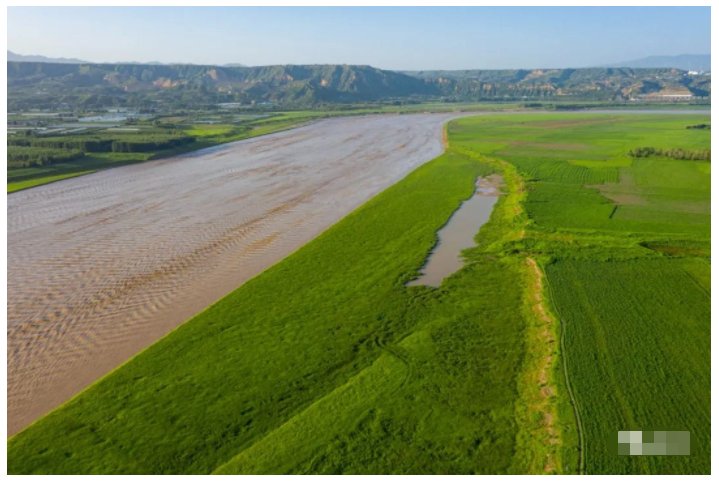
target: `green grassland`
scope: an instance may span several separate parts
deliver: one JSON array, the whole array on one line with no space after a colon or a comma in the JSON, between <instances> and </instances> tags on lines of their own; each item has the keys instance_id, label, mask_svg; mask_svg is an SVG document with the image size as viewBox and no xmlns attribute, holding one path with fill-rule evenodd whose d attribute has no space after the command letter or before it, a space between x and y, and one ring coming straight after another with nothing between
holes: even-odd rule
<instances>
[{"instance_id":1,"label":"green grassland","mask_svg":"<svg viewBox=\"0 0 719 483\"><path fill-rule=\"evenodd\" d=\"M574 114L503 114L460 119L448 125L449 150L362 206L309 244L235 291L7 442L9 473L709 473L709 171L707 162L652 158L632 159L627 152L636 147L707 149L709 132L684 128L706 120L706 116ZM404 286L415 276L435 242L436 231L472 191L477 176L501 172L506 186L489 222L478 232L478 246L465 252L468 264L436 289ZM627 429L692 431L692 457L638 457L616 455L616 431ZM538 261L544 282L539 301L557 317L538 317L530 261ZM541 364L549 352L548 374L541 374ZM227 135L223 127L213 127L214 135Z\"/></svg>"},{"instance_id":2,"label":"green grassland","mask_svg":"<svg viewBox=\"0 0 719 483\"><path fill-rule=\"evenodd\" d=\"M275 472L506 472L523 466L514 460L516 380L522 348L521 288L513 282L521 268L516 261L477 255L474 264L439 290L404 285L417 271L435 241L435 232L472 191L475 177L492 169L472 158L450 153L424 166L371 201L286 260L258 276L66 404L10 440L9 462L12 473L206 473L214 471Z\"/></svg>"}]
</instances>

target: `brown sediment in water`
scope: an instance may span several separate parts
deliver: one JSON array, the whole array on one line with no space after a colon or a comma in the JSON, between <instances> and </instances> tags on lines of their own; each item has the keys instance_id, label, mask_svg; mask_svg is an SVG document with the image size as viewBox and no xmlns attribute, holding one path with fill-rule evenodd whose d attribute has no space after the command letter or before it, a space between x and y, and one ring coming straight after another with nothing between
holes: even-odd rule
<instances>
[{"instance_id":1,"label":"brown sediment in water","mask_svg":"<svg viewBox=\"0 0 719 483\"><path fill-rule=\"evenodd\" d=\"M475 246L474 238L482 225L488 221L495 203L500 194L499 189L502 182L501 176L495 174L477 179L475 193L456 210L447 223L438 232L438 243L429 256L418 278L409 282L408 286L423 285L427 286L438 287L444 279L462 268L464 261L461 255L462 250Z\"/></svg>"},{"instance_id":2,"label":"brown sediment in water","mask_svg":"<svg viewBox=\"0 0 719 483\"><path fill-rule=\"evenodd\" d=\"M410 170L442 153L441 126L454 114L423 114L417 115L352 117L326 120L289 131L212 148L179 157L117 168L8 195L8 432L11 436L251 277L288 255L378 192L402 178Z\"/></svg>"}]
</instances>

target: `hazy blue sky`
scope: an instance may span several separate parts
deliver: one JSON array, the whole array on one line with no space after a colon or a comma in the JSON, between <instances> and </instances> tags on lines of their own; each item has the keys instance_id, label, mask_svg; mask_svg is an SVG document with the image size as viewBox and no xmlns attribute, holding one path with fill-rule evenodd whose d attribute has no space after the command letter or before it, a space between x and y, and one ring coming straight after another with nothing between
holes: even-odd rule
<instances>
[{"instance_id":1,"label":"hazy blue sky","mask_svg":"<svg viewBox=\"0 0 719 483\"><path fill-rule=\"evenodd\" d=\"M240 63L248 65L322 63L368 64L387 69L424 69L574 67L604 64L652 55L701 54L710 53L710 11L709 7L622 8L618 7L578 8L555 7L541 8L516 7L512 8L469 7L457 8L345 8L153 7L149 8L69 7L10 7L8 11L8 48L18 53L80 58L91 61L155 61L211 64Z\"/></svg>"}]
</instances>

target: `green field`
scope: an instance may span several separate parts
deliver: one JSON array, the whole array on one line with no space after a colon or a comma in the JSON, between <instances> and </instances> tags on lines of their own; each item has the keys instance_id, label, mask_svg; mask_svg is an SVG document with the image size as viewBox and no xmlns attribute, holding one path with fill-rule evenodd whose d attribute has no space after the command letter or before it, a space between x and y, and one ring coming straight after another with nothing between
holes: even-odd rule
<instances>
[{"instance_id":1,"label":"green field","mask_svg":"<svg viewBox=\"0 0 719 483\"><path fill-rule=\"evenodd\" d=\"M499 114L450 122L448 152L420 168L345 218L311 243L233 292L8 442L8 471L21 473L709 473L709 162L655 158L634 159L627 153L637 147L708 149L710 132L685 128L707 120L705 115ZM466 252L468 264L436 289L404 286L415 276L435 242L436 232L473 188L477 175L501 172L506 190L477 239L479 246ZM692 431L692 457L618 457L615 432L627 429ZM202 127L217 136L227 136L223 126Z\"/></svg>"},{"instance_id":2,"label":"green field","mask_svg":"<svg viewBox=\"0 0 719 483\"><path fill-rule=\"evenodd\" d=\"M586 470L590 473L649 473L653 474L708 473L710 468L710 310L708 287L697 281L692 271L708 280L710 264L696 259L668 259L661 258L605 262L566 260L550 265L548 270L556 305L566 327L566 342L569 377L576 391L586 443ZM617 457L617 428L639 430L689 430L692 435L691 456Z\"/></svg>"},{"instance_id":3,"label":"green field","mask_svg":"<svg viewBox=\"0 0 719 483\"><path fill-rule=\"evenodd\" d=\"M512 282L519 270L515 261L476 256L476 264L441 291L403 286L417 270L434 242L435 232L472 189L475 177L490 170L473 159L448 154L421 168L373 200L295 254L248 283L44 419L10 440L9 457L11 472L78 472L205 473L214 471L317 472L508 472L513 462L515 394L513 383L521 355L523 320L515 308L521 304L521 288ZM326 408L333 408L332 418L326 418ZM261 451L263 459L251 456Z\"/></svg>"},{"instance_id":4,"label":"green field","mask_svg":"<svg viewBox=\"0 0 719 483\"><path fill-rule=\"evenodd\" d=\"M710 245L710 164L706 161L677 160L664 157L633 159L627 153L638 146L690 150L709 149L710 132L685 128L708 118L693 116L575 115L571 116L508 116L461 121L451 131L451 137L472 150L504 159L516 166L527 181L526 209L531 221L527 235L517 248L544 260L555 309L563 324L566 365L583 433L583 468L589 473L708 473L710 468L709 427ZM617 457L617 430L687 430L692 432L692 456Z\"/></svg>"}]
</instances>

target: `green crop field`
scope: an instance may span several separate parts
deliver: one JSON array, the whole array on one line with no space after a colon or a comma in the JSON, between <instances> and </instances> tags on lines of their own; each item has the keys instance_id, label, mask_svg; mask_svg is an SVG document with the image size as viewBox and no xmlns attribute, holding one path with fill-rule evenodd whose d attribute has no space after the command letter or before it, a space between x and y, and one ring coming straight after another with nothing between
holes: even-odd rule
<instances>
[{"instance_id":1,"label":"green crop field","mask_svg":"<svg viewBox=\"0 0 719 483\"><path fill-rule=\"evenodd\" d=\"M654 158L631 159L629 150L642 146L654 146L662 148L708 149L710 134L707 130L685 129L690 125L706 120L706 116L628 115L575 114L566 116L547 114L480 117L458 124L452 134L456 140L469 140L466 145L477 152L507 160L516 166L531 183L526 206L528 213L535 223L545 228L560 229L566 228L626 232L674 233L705 237L709 235L709 201L710 190L709 163L705 161L677 160L658 157Z\"/></svg>"},{"instance_id":2,"label":"green crop field","mask_svg":"<svg viewBox=\"0 0 719 483\"><path fill-rule=\"evenodd\" d=\"M709 236L710 162L653 156L636 158L628 153L637 148L708 150L710 131L685 127L706 122L706 114L491 114L453 121L448 126L449 150L362 206L312 242L230 294L56 410L8 440L8 471L19 473L709 473ZM436 241L436 232L471 193L477 176L497 172L504 176L504 193L477 237L478 246L465 252L468 263L437 289L405 286L417 273ZM617 430L691 430L692 456L618 456L616 445ZM195 127L195 135L226 136L225 127Z\"/></svg>"},{"instance_id":3,"label":"green crop field","mask_svg":"<svg viewBox=\"0 0 719 483\"><path fill-rule=\"evenodd\" d=\"M565 260L548 266L548 271L555 303L566 327L566 344L569 378L576 391L586 444L586 468L588 473L650 473L655 474L708 473L710 466L710 309L708 288L696 280L689 270L694 270L708 279L709 264L695 259L668 259L661 258L605 262ZM691 456L617 457L617 429L690 431L692 436Z\"/></svg>"},{"instance_id":4,"label":"green crop field","mask_svg":"<svg viewBox=\"0 0 719 483\"><path fill-rule=\"evenodd\" d=\"M710 221L710 163L706 161L679 160L661 156L633 159L628 151L644 145L661 149L708 150L711 133L686 127L708 120L705 116L629 115L576 115L514 116L469 119L452 125L451 136L468 149L504 159L516 166L527 182L526 208L531 226L518 249L528 250L544 260L554 307L563 324L566 365L582 429L582 469L589 473L708 473L710 469L709 425L710 417L710 289L709 285ZM618 457L617 452L617 430L683 430L692 432L691 456Z\"/></svg>"}]
</instances>

